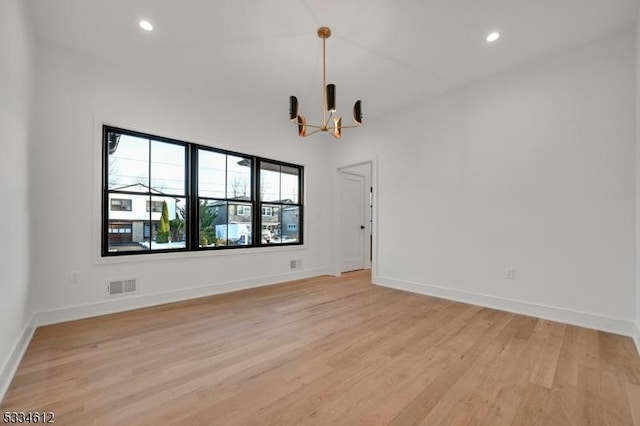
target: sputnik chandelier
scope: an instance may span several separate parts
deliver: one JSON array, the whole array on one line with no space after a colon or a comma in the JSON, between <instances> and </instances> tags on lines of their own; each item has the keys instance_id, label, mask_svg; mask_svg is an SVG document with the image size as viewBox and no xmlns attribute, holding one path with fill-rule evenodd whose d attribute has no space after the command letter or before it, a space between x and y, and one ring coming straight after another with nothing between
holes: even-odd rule
<instances>
[{"instance_id":1,"label":"sputnik chandelier","mask_svg":"<svg viewBox=\"0 0 640 426\"><path fill-rule=\"evenodd\" d=\"M330 37L332 31L327 27L320 27L317 32L318 37L322 39L323 80L322 94L323 102L323 119L321 125L315 125L307 124L305 117L298 114L298 99L294 96L290 96L290 121L298 125L298 133L300 137L304 137L312 135L319 132L329 132L336 138L340 138L342 133L342 128L353 128L362 125L362 104L360 99L356 102L353 109L354 125L342 126L342 117L333 117L333 114L336 110L336 91L335 84L326 84L326 39ZM315 129L307 134L307 128ZM329 112L329 116L327 118L327 112Z\"/></svg>"}]
</instances>

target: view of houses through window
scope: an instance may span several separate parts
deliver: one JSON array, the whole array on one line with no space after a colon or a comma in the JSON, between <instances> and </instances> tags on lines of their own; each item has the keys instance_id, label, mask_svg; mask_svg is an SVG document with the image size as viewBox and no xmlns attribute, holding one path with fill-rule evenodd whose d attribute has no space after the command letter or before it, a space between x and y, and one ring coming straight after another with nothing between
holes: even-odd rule
<instances>
[{"instance_id":1,"label":"view of houses through window","mask_svg":"<svg viewBox=\"0 0 640 426\"><path fill-rule=\"evenodd\" d=\"M301 166L234 153L203 146L104 126L103 239L103 255L138 254L155 251L176 251L298 244L302 243L301 220L302 210L301 195L303 184Z\"/></svg>"},{"instance_id":2,"label":"view of houses through window","mask_svg":"<svg viewBox=\"0 0 640 426\"><path fill-rule=\"evenodd\" d=\"M299 194L296 186L300 180L300 169L263 160L260 164L260 189L261 211L267 213L262 218L262 240L268 244L275 244L297 238L298 233L297 229L300 218ZM297 225L293 228L289 225Z\"/></svg>"}]
</instances>

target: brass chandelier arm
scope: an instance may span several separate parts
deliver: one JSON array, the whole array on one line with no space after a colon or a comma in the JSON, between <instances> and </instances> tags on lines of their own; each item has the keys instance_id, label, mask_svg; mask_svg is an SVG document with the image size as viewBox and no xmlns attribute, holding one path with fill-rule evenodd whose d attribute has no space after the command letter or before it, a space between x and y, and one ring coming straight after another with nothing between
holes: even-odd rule
<instances>
[{"instance_id":1,"label":"brass chandelier arm","mask_svg":"<svg viewBox=\"0 0 640 426\"><path fill-rule=\"evenodd\" d=\"M322 130L331 130L335 129L335 126L329 126L327 125L326 127L322 126L314 125L306 123L306 127L311 128ZM361 126L361 124L357 124L353 125L342 125L341 128L356 128ZM294 119L290 122L297 123ZM312 132L314 133L309 133L312 134L317 132Z\"/></svg>"},{"instance_id":2,"label":"brass chandelier arm","mask_svg":"<svg viewBox=\"0 0 640 426\"><path fill-rule=\"evenodd\" d=\"M305 123L305 126L308 127L322 130L325 127L314 125L313 125ZM295 119L289 121L293 122L291 123L298 124L297 120Z\"/></svg>"},{"instance_id":3,"label":"brass chandelier arm","mask_svg":"<svg viewBox=\"0 0 640 426\"><path fill-rule=\"evenodd\" d=\"M318 129L316 130L315 130L305 135L304 137L307 137L319 132L323 130L322 129L317 127L318 126L313 126L313 127Z\"/></svg>"},{"instance_id":4,"label":"brass chandelier arm","mask_svg":"<svg viewBox=\"0 0 640 426\"><path fill-rule=\"evenodd\" d=\"M335 126L329 126L327 125L326 127L322 126L305 123L306 127L321 130L331 130L335 129ZM361 124L356 124L352 125L342 125L341 128L356 128L361 126ZM297 122L294 118L294 120L290 120L292 123L297 124ZM315 131L311 133L306 135L307 136L317 132L315 132Z\"/></svg>"},{"instance_id":5,"label":"brass chandelier arm","mask_svg":"<svg viewBox=\"0 0 640 426\"><path fill-rule=\"evenodd\" d=\"M306 127L308 127L321 130L331 130L335 128L334 126L328 126L328 124L325 128L324 126L314 125L306 123ZM345 128L356 128L361 126L361 124L356 124L352 125L346 125L340 126L344 129ZM291 123L297 124L297 121L298 120L294 119L289 121L293 122ZM307 136L311 134L312 134L317 132L314 132L307 135Z\"/></svg>"}]
</instances>

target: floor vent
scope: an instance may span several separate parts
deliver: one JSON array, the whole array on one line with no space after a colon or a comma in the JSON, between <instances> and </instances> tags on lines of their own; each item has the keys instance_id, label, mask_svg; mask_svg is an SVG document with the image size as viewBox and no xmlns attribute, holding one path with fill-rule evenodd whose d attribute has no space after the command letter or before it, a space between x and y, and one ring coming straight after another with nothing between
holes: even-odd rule
<instances>
[{"instance_id":1,"label":"floor vent","mask_svg":"<svg viewBox=\"0 0 640 426\"><path fill-rule=\"evenodd\" d=\"M118 280L110 281L107 286L107 295L111 296L128 294L137 292L137 279L124 279L122 280Z\"/></svg>"}]
</instances>

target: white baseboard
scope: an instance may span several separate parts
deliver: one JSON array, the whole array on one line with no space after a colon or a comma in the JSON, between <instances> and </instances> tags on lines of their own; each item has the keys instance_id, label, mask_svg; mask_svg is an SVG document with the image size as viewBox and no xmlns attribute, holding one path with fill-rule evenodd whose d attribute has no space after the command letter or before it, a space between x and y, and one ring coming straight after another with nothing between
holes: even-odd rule
<instances>
[{"instance_id":1,"label":"white baseboard","mask_svg":"<svg viewBox=\"0 0 640 426\"><path fill-rule=\"evenodd\" d=\"M554 321L627 336L634 338L640 355L640 341L638 331L638 325L632 321L563 308L538 304L459 290L439 286L400 280L379 276L373 284L411 292L495 309Z\"/></svg>"},{"instance_id":2,"label":"white baseboard","mask_svg":"<svg viewBox=\"0 0 640 426\"><path fill-rule=\"evenodd\" d=\"M235 281L230 281L221 283L151 294L135 295L86 304L37 312L35 316L35 326L46 325L126 311L180 301L241 290L277 284L289 281L330 274L330 270L326 268L318 268Z\"/></svg>"},{"instance_id":3,"label":"white baseboard","mask_svg":"<svg viewBox=\"0 0 640 426\"><path fill-rule=\"evenodd\" d=\"M16 342L13 349L5 363L0 370L0 402L3 400L6 393L16 372L24 354L31 340L36 327L34 325L34 316L33 314L25 325Z\"/></svg>"},{"instance_id":4,"label":"white baseboard","mask_svg":"<svg viewBox=\"0 0 640 426\"><path fill-rule=\"evenodd\" d=\"M633 337L636 348L639 354L640 354L640 323L636 322L633 325L633 333L632 337Z\"/></svg>"}]
</instances>

